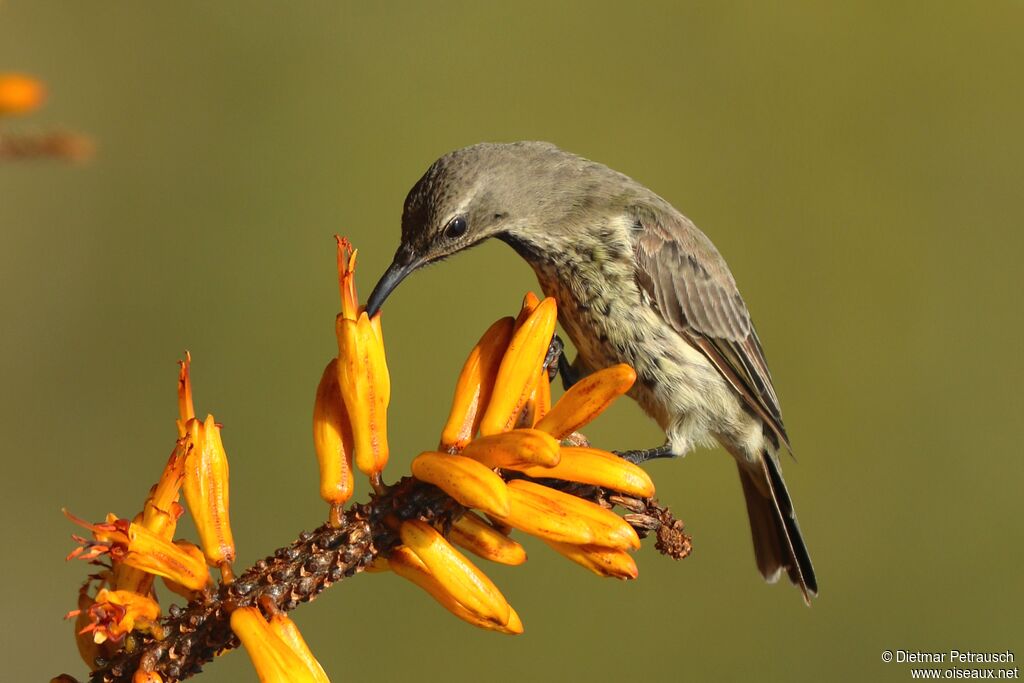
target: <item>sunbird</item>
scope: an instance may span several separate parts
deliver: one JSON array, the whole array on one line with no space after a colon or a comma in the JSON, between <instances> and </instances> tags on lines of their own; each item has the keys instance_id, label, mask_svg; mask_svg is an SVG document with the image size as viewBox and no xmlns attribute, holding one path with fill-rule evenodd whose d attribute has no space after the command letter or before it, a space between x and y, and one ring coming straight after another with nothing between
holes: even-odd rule
<instances>
[{"instance_id":1,"label":"sunbird","mask_svg":"<svg viewBox=\"0 0 1024 683\"><path fill-rule=\"evenodd\" d=\"M638 378L629 394L665 432L666 442L661 447L619 453L632 462L684 455L696 446L720 443L736 460L749 517L757 566L766 581L776 582L784 570L808 603L817 593L817 580L780 468L778 453L791 447L765 355L746 306L726 262L709 238L671 204L628 176L544 142L481 143L450 152L435 161L409 191L403 209L400 247L368 299L367 310L371 317L400 282L416 270L495 237L511 246L534 270L544 294L557 300L559 322L578 350L575 361L558 366L567 385L590 372L619 363L633 366Z\"/></svg>"}]
</instances>

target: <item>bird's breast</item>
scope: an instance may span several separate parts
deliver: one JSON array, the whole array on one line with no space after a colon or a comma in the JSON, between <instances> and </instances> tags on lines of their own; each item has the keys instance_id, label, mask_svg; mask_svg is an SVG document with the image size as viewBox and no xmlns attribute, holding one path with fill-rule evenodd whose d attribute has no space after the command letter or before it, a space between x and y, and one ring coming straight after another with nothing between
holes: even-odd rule
<instances>
[{"instance_id":1,"label":"bird's breast","mask_svg":"<svg viewBox=\"0 0 1024 683\"><path fill-rule=\"evenodd\" d=\"M559 322L576 347L582 363L589 372L620 363L629 364L637 372L637 380L630 394L668 433L686 419L701 426L697 431L713 430L711 422L715 414L729 414L739 409L736 400L720 375L701 353L693 347L665 320L635 280L636 267L631 246L626 239L619 241L611 239L578 243L569 249L545 250L545 258L530 260L544 293L558 301Z\"/></svg>"}]
</instances>

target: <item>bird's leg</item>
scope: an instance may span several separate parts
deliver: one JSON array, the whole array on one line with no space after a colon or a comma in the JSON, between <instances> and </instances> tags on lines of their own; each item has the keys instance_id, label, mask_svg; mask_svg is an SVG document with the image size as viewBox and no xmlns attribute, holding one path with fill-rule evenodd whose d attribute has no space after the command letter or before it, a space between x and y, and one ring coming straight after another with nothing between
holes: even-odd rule
<instances>
[{"instance_id":1,"label":"bird's leg","mask_svg":"<svg viewBox=\"0 0 1024 683\"><path fill-rule=\"evenodd\" d=\"M648 449L621 451L615 451L616 454L629 462L636 464L641 464L649 460L668 457L674 457L670 444L665 444L659 447Z\"/></svg>"},{"instance_id":2,"label":"bird's leg","mask_svg":"<svg viewBox=\"0 0 1024 683\"><path fill-rule=\"evenodd\" d=\"M584 373L580 371L577 363L570 363L563 353L558 360L558 370L562 377L563 389L568 390L582 378Z\"/></svg>"}]
</instances>

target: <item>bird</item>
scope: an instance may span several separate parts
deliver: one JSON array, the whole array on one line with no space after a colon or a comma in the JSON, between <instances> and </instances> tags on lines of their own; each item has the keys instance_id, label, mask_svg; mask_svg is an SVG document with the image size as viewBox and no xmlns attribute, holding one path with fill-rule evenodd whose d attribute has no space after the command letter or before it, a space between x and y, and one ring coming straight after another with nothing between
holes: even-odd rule
<instances>
[{"instance_id":1,"label":"bird","mask_svg":"<svg viewBox=\"0 0 1024 683\"><path fill-rule=\"evenodd\" d=\"M452 151L435 160L407 194L401 220L401 239L392 261L367 300L366 312L373 316L401 281L417 270L493 238L510 245L534 270L543 292L557 301L558 321L578 350L572 364L563 359L558 364L566 385L591 372L620 363L632 366L638 377L629 394L667 435L663 446L619 453L632 462L685 455L696 447L720 444L735 459L747 508L757 567L766 581L775 583L784 572L809 605L818 590L816 575L780 467L779 452L792 450L762 345L729 266L709 238L669 202L626 175L545 142L480 143Z\"/></svg>"}]
</instances>

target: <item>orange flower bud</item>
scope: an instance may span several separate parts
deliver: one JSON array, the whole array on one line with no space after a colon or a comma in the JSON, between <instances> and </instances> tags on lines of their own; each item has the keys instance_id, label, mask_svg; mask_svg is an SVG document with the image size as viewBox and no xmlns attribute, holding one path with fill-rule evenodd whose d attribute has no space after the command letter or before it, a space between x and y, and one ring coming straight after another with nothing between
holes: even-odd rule
<instances>
[{"instance_id":1,"label":"orange flower bud","mask_svg":"<svg viewBox=\"0 0 1024 683\"><path fill-rule=\"evenodd\" d=\"M456 600L479 618L503 626L509 624L511 611L507 601L490 579L452 546L442 535L427 523L417 520L410 520L402 523L400 533L402 541L419 559L441 586ZM397 572L396 565L392 561L392 569Z\"/></svg>"},{"instance_id":2,"label":"orange flower bud","mask_svg":"<svg viewBox=\"0 0 1024 683\"><path fill-rule=\"evenodd\" d=\"M154 671L146 671L139 669L133 674L132 683L163 683L163 679L160 674Z\"/></svg>"},{"instance_id":3,"label":"orange flower bud","mask_svg":"<svg viewBox=\"0 0 1024 683\"><path fill-rule=\"evenodd\" d=\"M544 542L561 555L600 576L621 579L636 579L638 575L638 570L635 562L629 554L622 550L590 545L581 546L566 544L545 540Z\"/></svg>"},{"instance_id":4,"label":"orange flower bud","mask_svg":"<svg viewBox=\"0 0 1024 683\"><path fill-rule=\"evenodd\" d=\"M493 395L480 424L481 434L488 435L498 433L512 429L531 394L538 377L538 370L544 359L554 331L557 313L555 300L549 297L540 302L535 309L515 332L500 365Z\"/></svg>"},{"instance_id":5,"label":"orange flower bud","mask_svg":"<svg viewBox=\"0 0 1024 683\"><path fill-rule=\"evenodd\" d=\"M533 478L552 478L594 485L642 498L654 497L655 491L654 484L649 475L641 468L612 453L593 448L577 447L562 447L560 451L561 459L556 465L548 467L538 466L529 466L516 468Z\"/></svg>"},{"instance_id":6,"label":"orange flower bud","mask_svg":"<svg viewBox=\"0 0 1024 683\"><path fill-rule=\"evenodd\" d=\"M477 438L464 449L462 456L471 458L491 468L522 469L532 467L551 467L559 463L560 457L560 447L558 441L545 432L532 429L517 429L512 431Z\"/></svg>"},{"instance_id":7,"label":"orange flower bud","mask_svg":"<svg viewBox=\"0 0 1024 683\"><path fill-rule=\"evenodd\" d=\"M28 113L38 108L42 103L46 95L45 87L40 81L27 75L17 74L0 74L0 115L15 115Z\"/></svg>"},{"instance_id":8,"label":"orange flower bud","mask_svg":"<svg viewBox=\"0 0 1024 683\"><path fill-rule=\"evenodd\" d=\"M457 382L451 410L440 440L439 450L451 453L461 451L478 431L484 411L490 400L499 368L512 335L514 322L510 316L498 320L489 327L472 350L463 367Z\"/></svg>"},{"instance_id":9,"label":"orange flower bud","mask_svg":"<svg viewBox=\"0 0 1024 683\"><path fill-rule=\"evenodd\" d=\"M332 359L325 368L317 390L313 414L313 439L320 470L320 495L329 504L339 507L349 500L354 490L354 479L352 469L353 438L352 431L342 398L337 376L337 359Z\"/></svg>"},{"instance_id":10,"label":"orange flower bud","mask_svg":"<svg viewBox=\"0 0 1024 683\"><path fill-rule=\"evenodd\" d=\"M627 365L619 364L596 372L583 378L571 387L553 407L550 412L536 424L536 428L547 432L557 439L562 439L592 420L609 406L612 401L630 389L636 378L635 371Z\"/></svg>"},{"instance_id":11,"label":"orange flower bud","mask_svg":"<svg viewBox=\"0 0 1024 683\"><path fill-rule=\"evenodd\" d=\"M208 563L212 566L222 567L230 564L235 558L235 548L229 518L229 471L227 458L220 435L220 427L216 424L212 415L208 415L204 423L192 418L186 426L192 447L185 459L184 491L188 506L196 525Z\"/></svg>"},{"instance_id":12,"label":"orange flower bud","mask_svg":"<svg viewBox=\"0 0 1024 683\"><path fill-rule=\"evenodd\" d=\"M242 607L233 611L230 619L231 627L244 646L262 683L329 683L328 678L303 641L300 648L290 638L302 639L296 629L287 641L280 633L288 631L280 625L273 627L266 621L257 607Z\"/></svg>"},{"instance_id":13,"label":"orange flower bud","mask_svg":"<svg viewBox=\"0 0 1024 683\"><path fill-rule=\"evenodd\" d=\"M330 683L327 675L313 654L293 621L283 613L279 612L273 615L269 621L271 631L292 649L304 662L314 676L314 680L320 683Z\"/></svg>"},{"instance_id":14,"label":"orange flower bud","mask_svg":"<svg viewBox=\"0 0 1024 683\"><path fill-rule=\"evenodd\" d=\"M520 312L515 320L515 329L519 329L522 325L536 309L541 300L532 292L527 292L524 296Z\"/></svg>"},{"instance_id":15,"label":"orange flower bud","mask_svg":"<svg viewBox=\"0 0 1024 683\"><path fill-rule=\"evenodd\" d=\"M358 468L367 475L379 474L386 465L389 456L386 426L386 418L390 389L390 385L383 344L378 331L364 312L355 321L340 315L335 319L339 351L337 367L338 383L353 432L355 462Z\"/></svg>"},{"instance_id":16,"label":"orange flower bud","mask_svg":"<svg viewBox=\"0 0 1024 683\"><path fill-rule=\"evenodd\" d=\"M507 624L502 624L483 618L465 607L446 587L442 585L415 553L407 547L399 546L392 551L389 562L394 573L422 588L441 605L455 616L475 626L512 635L523 633L523 625L516 611L509 606L509 619Z\"/></svg>"},{"instance_id":17,"label":"orange flower bud","mask_svg":"<svg viewBox=\"0 0 1024 683\"><path fill-rule=\"evenodd\" d=\"M423 452L413 460L411 468L413 476L422 481L436 485L464 506L479 509L490 514L503 515L509 512L507 485L494 471L474 460L462 456L433 452Z\"/></svg>"},{"instance_id":18,"label":"orange flower bud","mask_svg":"<svg viewBox=\"0 0 1024 683\"><path fill-rule=\"evenodd\" d=\"M450 540L454 543L482 558L505 565L518 565L524 563L528 557L523 546L509 538L472 511L468 511L453 523L450 533Z\"/></svg>"},{"instance_id":19,"label":"orange flower bud","mask_svg":"<svg viewBox=\"0 0 1024 683\"><path fill-rule=\"evenodd\" d=\"M541 486L535 488L520 488L518 479L509 483L508 488L510 508L509 514L497 517L497 521L536 537L571 544L582 545L594 543L595 536L591 525L581 516L573 514L574 503L567 504L562 498L546 495L551 490ZM561 495L580 500L566 494Z\"/></svg>"},{"instance_id":20,"label":"orange flower bud","mask_svg":"<svg viewBox=\"0 0 1024 683\"><path fill-rule=\"evenodd\" d=\"M547 539L577 545L596 545L619 549L638 549L641 541L632 526L612 511L578 497L526 480L513 480L508 485L513 515L502 519L513 527L521 528L528 533L532 532L513 521L518 503L525 498L534 507L530 512L535 516L546 511L549 516L559 515L586 526L589 533L582 535L583 541L570 538L558 538L549 533L535 534ZM541 525L545 522L535 522Z\"/></svg>"}]
</instances>

